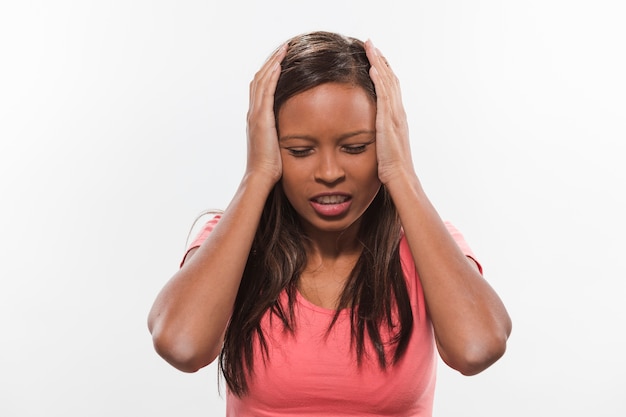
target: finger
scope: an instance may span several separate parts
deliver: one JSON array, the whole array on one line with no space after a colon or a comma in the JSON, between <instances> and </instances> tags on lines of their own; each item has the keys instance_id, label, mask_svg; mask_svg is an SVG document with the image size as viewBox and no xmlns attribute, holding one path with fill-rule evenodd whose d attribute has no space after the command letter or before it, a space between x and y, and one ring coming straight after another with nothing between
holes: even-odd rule
<instances>
[{"instance_id":1,"label":"finger","mask_svg":"<svg viewBox=\"0 0 626 417\"><path fill-rule=\"evenodd\" d=\"M374 46L372 40L367 40L365 44L366 54L371 66L370 71L370 75L375 85L377 96L382 98L389 95L390 79L390 68L385 58L381 55L379 50Z\"/></svg>"},{"instance_id":2,"label":"finger","mask_svg":"<svg viewBox=\"0 0 626 417\"><path fill-rule=\"evenodd\" d=\"M255 77L258 82L263 82L267 80L267 79L280 64L285 55L287 48L287 44L283 44L273 52L269 58L268 58Z\"/></svg>"},{"instance_id":3,"label":"finger","mask_svg":"<svg viewBox=\"0 0 626 417\"><path fill-rule=\"evenodd\" d=\"M280 63L284 55L285 50L282 50L269 61L267 66L264 66L263 71L255 87L255 105L258 105L260 111L265 111L273 114L274 95L279 76L280 76Z\"/></svg>"},{"instance_id":4,"label":"finger","mask_svg":"<svg viewBox=\"0 0 626 417\"><path fill-rule=\"evenodd\" d=\"M383 115L388 114L391 103L390 99L393 96L389 79L389 75L387 73L389 68L378 53L372 42L369 39L366 43L366 52L371 65L370 71L370 75L375 86L376 94L378 98L378 113Z\"/></svg>"},{"instance_id":5,"label":"finger","mask_svg":"<svg viewBox=\"0 0 626 417\"><path fill-rule=\"evenodd\" d=\"M390 65L387 59L378 48L375 48L376 55L378 56L381 63L385 65L385 67L391 70Z\"/></svg>"},{"instance_id":6,"label":"finger","mask_svg":"<svg viewBox=\"0 0 626 417\"><path fill-rule=\"evenodd\" d=\"M255 99L258 95L258 91L264 89L269 79L276 75L275 73L278 68L280 68L280 63L283 59L287 50L287 44L285 43L274 51L255 75L250 85L250 95L249 99L251 105L255 104Z\"/></svg>"},{"instance_id":7,"label":"finger","mask_svg":"<svg viewBox=\"0 0 626 417\"><path fill-rule=\"evenodd\" d=\"M365 44L367 57L371 65L377 69L381 76L386 76L393 75L393 72L387 60L378 48L376 48L371 40L367 40Z\"/></svg>"},{"instance_id":8,"label":"finger","mask_svg":"<svg viewBox=\"0 0 626 417\"><path fill-rule=\"evenodd\" d=\"M387 59L378 48L374 46L371 40L366 41L366 52L372 66L374 75L373 78L376 84L380 85L381 93L392 95L396 105L401 105L401 93L399 80L392 69ZM377 87L377 94L379 89Z\"/></svg>"},{"instance_id":9,"label":"finger","mask_svg":"<svg viewBox=\"0 0 626 417\"><path fill-rule=\"evenodd\" d=\"M388 88L392 88L399 91L399 82L386 57L382 54L380 50L374 46L371 40L366 41L366 53L372 67L376 70L377 74L378 80L388 86Z\"/></svg>"}]
</instances>

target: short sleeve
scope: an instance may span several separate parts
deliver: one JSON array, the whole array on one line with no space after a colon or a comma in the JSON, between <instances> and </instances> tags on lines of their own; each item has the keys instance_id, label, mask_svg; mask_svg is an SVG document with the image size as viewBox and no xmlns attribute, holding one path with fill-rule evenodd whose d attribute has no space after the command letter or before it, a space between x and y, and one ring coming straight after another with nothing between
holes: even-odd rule
<instances>
[{"instance_id":1,"label":"short sleeve","mask_svg":"<svg viewBox=\"0 0 626 417\"><path fill-rule=\"evenodd\" d=\"M481 264L477 260L475 255L472 250L467 243L464 237L458 229L449 221L445 221L444 223L448 231L455 241L461 250L464 255L472 259L476 264L481 274L483 273L483 269Z\"/></svg>"},{"instance_id":2,"label":"short sleeve","mask_svg":"<svg viewBox=\"0 0 626 417\"><path fill-rule=\"evenodd\" d=\"M221 217L220 215L215 215L215 216L205 223L205 224L189 246L182 259L180 265L182 267L189 252L191 250L198 247L205 241L209 234L210 234Z\"/></svg>"},{"instance_id":3,"label":"short sleeve","mask_svg":"<svg viewBox=\"0 0 626 417\"><path fill-rule=\"evenodd\" d=\"M399 246L400 259L402 267L406 280L412 303L417 306L422 306L415 310L416 317L426 317L425 304L423 291L406 236L402 232L402 235ZM464 237L458 229L450 221L444 221L445 226L462 253L473 260L476 264L481 274L483 270L481 265L476 258L472 250L467 243Z\"/></svg>"}]
</instances>

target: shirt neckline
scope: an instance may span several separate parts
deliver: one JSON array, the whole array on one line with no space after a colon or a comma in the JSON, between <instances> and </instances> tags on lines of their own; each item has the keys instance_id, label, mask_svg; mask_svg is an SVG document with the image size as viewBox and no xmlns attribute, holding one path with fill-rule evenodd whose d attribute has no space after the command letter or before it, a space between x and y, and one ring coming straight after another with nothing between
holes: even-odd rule
<instances>
[{"instance_id":1,"label":"shirt neckline","mask_svg":"<svg viewBox=\"0 0 626 417\"><path fill-rule=\"evenodd\" d=\"M333 316L337 313L337 310L333 309L326 308L315 304L307 299L302 295L298 289L296 289L296 301L301 305L306 308L326 315ZM339 315L345 315L349 313L350 309L348 308L344 308L339 310Z\"/></svg>"}]
</instances>

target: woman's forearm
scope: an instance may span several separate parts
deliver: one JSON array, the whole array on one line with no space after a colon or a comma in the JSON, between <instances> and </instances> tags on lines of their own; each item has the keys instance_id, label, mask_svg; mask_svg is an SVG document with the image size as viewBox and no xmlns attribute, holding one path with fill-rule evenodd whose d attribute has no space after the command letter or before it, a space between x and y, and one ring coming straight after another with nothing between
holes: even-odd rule
<instances>
[{"instance_id":1,"label":"woman's forearm","mask_svg":"<svg viewBox=\"0 0 626 417\"><path fill-rule=\"evenodd\" d=\"M511 330L511 323L508 313L499 297L479 272L475 264L463 254L424 192L418 178L413 174L399 175L387 185L398 211L424 291L427 306L433 325L438 348L442 358L448 365L467 375L475 374L487 368L503 354L506 347L506 342Z\"/></svg>"},{"instance_id":2,"label":"woman's forearm","mask_svg":"<svg viewBox=\"0 0 626 417\"><path fill-rule=\"evenodd\" d=\"M188 256L180 270L176 272L158 295L149 314L148 324L156 350L164 359L182 371L193 372L211 363L219 353L224 332L231 315L234 302L265 201L273 185L272 181L250 174L244 177L233 199L212 232L192 256Z\"/></svg>"}]
</instances>

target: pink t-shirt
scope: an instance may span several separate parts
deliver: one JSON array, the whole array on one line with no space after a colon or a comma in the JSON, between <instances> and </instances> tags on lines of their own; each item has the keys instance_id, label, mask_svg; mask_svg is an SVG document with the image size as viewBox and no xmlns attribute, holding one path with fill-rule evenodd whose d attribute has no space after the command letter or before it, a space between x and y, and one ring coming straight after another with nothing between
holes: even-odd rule
<instances>
[{"instance_id":1,"label":"pink t-shirt","mask_svg":"<svg viewBox=\"0 0 626 417\"><path fill-rule=\"evenodd\" d=\"M403 235L400 244L400 253L402 268L405 275L414 318L413 332L406 352L398 363L383 370L379 367L374 349L366 343L366 355L358 367L355 350L351 345L349 310L343 310L330 333L325 336L334 311L314 305L298 293L295 306L296 328L295 334L283 331L282 322L266 314L261 323L268 344L269 358L265 363L257 345L254 361L254 375L248 378L249 394L241 398L227 392L227 416L237 417L338 416L431 416L436 376L436 351L431 323L427 315L422 287L418 278L407 241ZM451 234L463 252L468 256L475 257L456 227L446 223ZM210 220L190 247L198 246L211 231L218 219ZM281 301L286 305L287 293L283 292ZM393 351L389 350L387 357L391 357ZM381 330L381 337L388 336Z\"/></svg>"}]
</instances>

